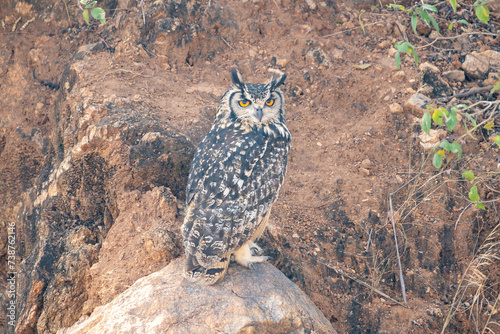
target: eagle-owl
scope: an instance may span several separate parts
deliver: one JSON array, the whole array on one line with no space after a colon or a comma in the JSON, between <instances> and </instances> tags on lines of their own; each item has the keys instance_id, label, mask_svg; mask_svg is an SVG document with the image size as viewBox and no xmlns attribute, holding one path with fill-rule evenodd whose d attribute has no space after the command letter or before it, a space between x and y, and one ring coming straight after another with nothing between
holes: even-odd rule
<instances>
[{"instance_id":1,"label":"eagle-owl","mask_svg":"<svg viewBox=\"0 0 500 334\"><path fill-rule=\"evenodd\" d=\"M267 84L259 84L245 83L237 68L232 68L231 75L233 86L222 97L214 123L199 145L194 156L189 175L186 193L186 214L182 228L185 250L187 257L185 269L186 275L190 280L213 284L222 279L226 273L231 259L246 267L254 269L253 263L266 261L268 257L262 255L262 250L254 242L263 232L269 218L272 204L276 201L286 173L287 155L290 147L291 135L285 124L284 94L279 88L286 78L286 74L275 71Z\"/></svg>"}]
</instances>

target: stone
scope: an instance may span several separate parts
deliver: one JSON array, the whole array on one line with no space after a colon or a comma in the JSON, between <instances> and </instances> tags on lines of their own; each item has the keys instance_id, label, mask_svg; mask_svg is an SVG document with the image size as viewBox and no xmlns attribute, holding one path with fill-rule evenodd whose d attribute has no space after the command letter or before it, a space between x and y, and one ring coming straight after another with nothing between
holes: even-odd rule
<instances>
[{"instance_id":1,"label":"stone","mask_svg":"<svg viewBox=\"0 0 500 334\"><path fill-rule=\"evenodd\" d=\"M331 65L331 58L321 49L317 47L307 49L305 57L308 64L319 66L317 67L329 68Z\"/></svg>"},{"instance_id":2,"label":"stone","mask_svg":"<svg viewBox=\"0 0 500 334\"><path fill-rule=\"evenodd\" d=\"M479 53L473 53L467 55L463 64L462 65L463 70L473 79L483 79L486 75L490 68L498 68L500 65L500 52L495 51L491 50L489 50Z\"/></svg>"},{"instance_id":3,"label":"stone","mask_svg":"<svg viewBox=\"0 0 500 334\"><path fill-rule=\"evenodd\" d=\"M400 104L396 103L394 103L389 105L389 109L391 113L401 113L403 112L403 108Z\"/></svg>"},{"instance_id":4,"label":"stone","mask_svg":"<svg viewBox=\"0 0 500 334\"><path fill-rule=\"evenodd\" d=\"M465 75L464 71L458 70L449 70L451 71L446 71L442 73L442 76L448 80L450 81L461 82L465 81Z\"/></svg>"},{"instance_id":5,"label":"stone","mask_svg":"<svg viewBox=\"0 0 500 334\"><path fill-rule=\"evenodd\" d=\"M60 329L56 334L104 333L181 333L200 334L220 332L227 333L338 333L308 297L292 282L268 262L256 264L256 270L252 270L236 265L230 266L228 273L221 283L211 286L205 286L187 281L183 276L184 258L179 258L161 270L139 280L108 304L97 308L89 317L84 317L69 328Z\"/></svg>"},{"instance_id":6,"label":"stone","mask_svg":"<svg viewBox=\"0 0 500 334\"><path fill-rule=\"evenodd\" d=\"M362 168L369 169L372 165L371 161L368 159L364 159L361 163L361 165L360 165Z\"/></svg>"},{"instance_id":7,"label":"stone","mask_svg":"<svg viewBox=\"0 0 500 334\"><path fill-rule=\"evenodd\" d=\"M499 74L494 72L490 72L489 74L488 72L488 77L487 79L483 81L483 86L489 86L494 85L499 82Z\"/></svg>"},{"instance_id":8,"label":"stone","mask_svg":"<svg viewBox=\"0 0 500 334\"><path fill-rule=\"evenodd\" d=\"M404 109L410 112L416 116L423 116L424 113L428 111L427 106L431 104L432 100L432 99L424 95L419 93L415 93L406 101L404 105Z\"/></svg>"},{"instance_id":9,"label":"stone","mask_svg":"<svg viewBox=\"0 0 500 334\"><path fill-rule=\"evenodd\" d=\"M276 65L280 67L286 67L288 65L289 61L288 59L284 58L277 58L276 61Z\"/></svg>"},{"instance_id":10,"label":"stone","mask_svg":"<svg viewBox=\"0 0 500 334\"><path fill-rule=\"evenodd\" d=\"M370 171L368 169L361 167L359 169L360 174L364 176L368 176L370 175Z\"/></svg>"},{"instance_id":11,"label":"stone","mask_svg":"<svg viewBox=\"0 0 500 334\"><path fill-rule=\"evenodd\" d=\"M441 129L433 130L435 129L430 129L429 134L426 133L422 131L422 132L419 136L421 146L427 151L436 148L440 143L441 139L445 137L447 134L446 130Z\"/></svg>"},{"instance_id":12,"label":"stone","mask_svg":"<svg viewBox=\"0 0 500 334\"><path fill-rule=\"evenodd\" d=\"M451 95L452 91L448 83L442 78L440 74L440 70L434 65L430 63L426 62L419 66L419 77L422 87L421 89L425 89L428 94L432 97L438 97Z\"/></svg>"}]
</instances>

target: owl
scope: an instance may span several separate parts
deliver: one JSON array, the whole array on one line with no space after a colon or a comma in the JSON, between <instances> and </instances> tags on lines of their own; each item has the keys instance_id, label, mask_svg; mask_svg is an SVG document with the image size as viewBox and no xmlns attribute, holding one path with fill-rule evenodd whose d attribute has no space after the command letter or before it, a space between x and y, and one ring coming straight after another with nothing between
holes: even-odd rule
<instances>
[{"instance_id":1,"label":"owl","mask_svg":"<svg viewBox=\"0 0 500 334\"><path fill-rule=\"evenodd\" d=\"M185 276L192 281L198 281L210 285L220 281L226 274L230 261L233 260L245 267L255 269L254 264L269 259L255 242L262 234L269 218L272 204L276 201L286 173L288 151L290 147L291 135L285 123L284 93L279 89L287 75L279 71L274 73L267 84L245 83L239 71L233 67L231 74L233 86L223 95L212 127L202 140L197 149L190 170L186 193L186 215L181 229L183 236L186 255Z\"/></svg>"}]
</instances>

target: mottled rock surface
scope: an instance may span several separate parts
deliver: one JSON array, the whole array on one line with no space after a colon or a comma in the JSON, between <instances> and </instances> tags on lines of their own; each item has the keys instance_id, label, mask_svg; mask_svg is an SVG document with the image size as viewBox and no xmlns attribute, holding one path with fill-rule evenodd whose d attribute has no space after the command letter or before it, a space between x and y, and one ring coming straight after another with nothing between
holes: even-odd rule
<instances>
[{"instance_id":1,"label":"mottled rock surface","mask_svg":"<svg viewBox=\"0 0 500 334\"><path fill-rule=\"evenodd\" d=\"M190 283L182 277L183 259L177 259L163 269L139 280L132 286L108 304L95 309L91 316L83 319L70 328L59 330L58 334L97 333L101 334L138 333L189 333L193 334L218 333L336 333L329 322L306 295L271 264L265 263L258 264L255 271L236 265L230 266L228 274L221 284L206 286Z\"/></svg>"}]
</instances>

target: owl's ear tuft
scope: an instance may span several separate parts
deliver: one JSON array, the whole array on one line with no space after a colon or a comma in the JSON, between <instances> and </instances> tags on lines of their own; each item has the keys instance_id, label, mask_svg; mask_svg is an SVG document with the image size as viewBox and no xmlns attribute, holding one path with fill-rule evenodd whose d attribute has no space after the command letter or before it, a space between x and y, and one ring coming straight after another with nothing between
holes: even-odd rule
<instances>
[{"instance_id":1,"label":"owl's ear tuft","mask_svg":"<svg viewBox=\"0 0 500 334\"><path fill-rule=\"evenodd\" d=\"M282 85L285 80L287 76L287 74L282 72L278 70L272 70L273 74L269 83L270 87L270 90L273 90L277 88L281 85Z\"/></svg>"},{"instance_id":2,"label":"owl's ear tuft","mask_svg":"<svg viewBox=\"0 0 500 334\"><path fill-rule=\"evenodd\" d=\"M231 78L234 85L238 88L243 90L245 84L244 84L242 76L239 71L237 67L232 67L231 70Z\"/></svg>"}]
</instances>

